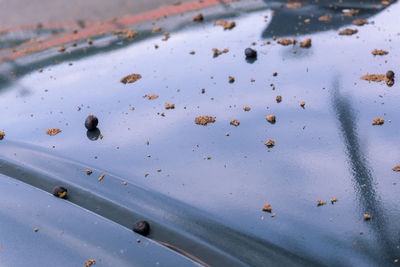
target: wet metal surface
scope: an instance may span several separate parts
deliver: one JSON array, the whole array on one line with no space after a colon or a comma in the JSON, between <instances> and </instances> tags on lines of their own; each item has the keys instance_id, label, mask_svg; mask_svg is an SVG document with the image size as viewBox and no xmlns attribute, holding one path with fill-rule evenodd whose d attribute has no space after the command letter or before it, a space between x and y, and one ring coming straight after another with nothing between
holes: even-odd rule
<instances>
[{"instance_id":1,"label":"wet metal surface","mask_svg":"<svg viewBox=\"0 0 400 267\"><path fill-rule=\"evenodd\" d=\"M69 54L58 54L56 48L3 64L2 81L0 85L0 127L7 135L0 142L1 172L48 192L56 183L71 188L70 202L120 224L124 230L142 216L156 226L149 238L168 242L189 252L211 265L261 265L272 264L382 266L394 264L400 256L398 219L400 219L398 173L392 171L393 166L399 165L399 86L364 81L359 78L367 73L385 74L388 69L400 74L399 57L400 34L397 25L400 8L398 3L359 15L371 22L361 27L351 25L351 20L334 21L324 30L315 16L308 25L313 28L297 36L291 30L279 35L279 27L275 27L278 38L312 39L312 46L306 50L298 45L282 46L272 39L270 30L273 25L294 26L280 16L278 22L273 15L274 3L265 7L220 18L214 16L201 23L186 23L172 32L169 41L162 41L163 34L149 35L128 44L124 40L110 42L110 35L95 40L92 47L81 45ZM91 136L87 132L83 122L90 112L99 118L99 132ZM203 126L194 124L194 118L201 115L216 116L216 122ZM212 24L217 19L234 20L237 26L229 31ZM258 50L258 59L251 63L245 61L244 50L247 46ZM142 79L130 84L122 84L119 79L131 73L142 74ZM303 8L295 9L297 15L322 8L310 3ZM338 31L347 27L359 29L353 36L339 36ZM212 48L228 48L229 52L214 58ZM372 56L372 49L385 49L390 53L385 56ZM47 128L60 128L62 132L54 136L45 135ZM383 126L372 126L372 120L381 116L386 120ZM24 72L13 77L7 72L11 67L16 70L20 65ZM269 203L275 216L262 211L264 203ZM276 115L276 124L269 124L265 118L270 114ZM269 139L275 140L275 147L267 148L264 144ZM175 103L175 109L165 110L164 103ZM358 3L349 2L346 8L361 8ZM154 93L159 97L151 101L144 97ZM238 128L230 125L231 119L240 121ZM90 177L85 172L86 167L95 170ZM362 214L371 214L371 220L365 222ZM317 206L317 200L326 201L327 205ZM102 181L96 180L102 172L106 174ZM340 200L332 205L329 200L333 197ZM236 79L234 83L227 82L230 75ZM282 103L275 102L278 95L282 95ZM252 110L244 111L243 106L249 106ZM55 60L62 60L62 64L54 64ZM7 246L1 238L0 245ZM131 233L134 242L137 236Z\"/></svg>"}]
</instances>

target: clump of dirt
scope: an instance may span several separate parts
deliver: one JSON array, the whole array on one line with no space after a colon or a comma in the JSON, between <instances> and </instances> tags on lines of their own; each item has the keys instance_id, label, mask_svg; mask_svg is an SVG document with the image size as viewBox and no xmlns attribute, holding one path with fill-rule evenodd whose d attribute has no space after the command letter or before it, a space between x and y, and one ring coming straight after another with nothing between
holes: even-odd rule
<instances>
[{"instance_id":1,"label":"clump of dirt","mask_svg":"<svg viewBox=\"0 0 400 267\"><path fill-rule=\"evenodd\" d=\"M193 51L192 49L189 53L189 54L194 55L195 53L194 49Z\"/></svg>"},{"instance_id":2,"label":"clump of dirt","mask_svg":"<svg viewBox=\"0 0 400 267\"><path fill-rule=\"evenodd\" d=\"M88 169L85 170L85 171L87 175L91 175L92 174L92 170Z\"/></svg>"},{"instance_id":3,"label":"clump of dirt","mask_svg":"<svg viewBox=\"0 0 400 267\"><path fill-rule=\"evenodd\" d=\"M236 127L240 125L240 122L237 120L232 120L230 123L231 125L236 126Z\"/></svg>"},{"instance_id":4,"label":"clump of dirt","mask_svg":"<svg viewBox=\"0 0 400 267\"><path fill-rule=\"evenodd\" d=\"M347 28L339 32L339 35L352 35L357 33L358 31L357 29L353 29Z\"/></svg>"},{"instance_id":5,"label":"clump of dirt","mask_svg":"<svg viewBox=\"0 0 400 267\"><path fill-rule=\"evenodd\" d=\"M303 109L305 106L305 101L301 101L300 104L300 105Z\"/></svg>"},{"instance_id":6,"label":"clump of dirt","mask_svg":"<svg viewBox=\"0 0 400 267\"><path fill-rule=\"evenodd\" d=\"M235 27L236 25L235 21L227 22L229 21L216 21L215 20L214 25L218 25L223 27L225 31L226 30L229 29L229 30Z\"/></svg>"},{"instance_id":7,"label":"clump of dirt","mask_svg":"<svg viewBox=\"0 0 400 267\"><path fill-rule=\"evenodd\" d=\"M383 125L384 123L384 119L380 117L379 118L373 119L372 124L373 125Z\"/></svg>"},{"instance_id":8,"label":"clump of dirt","mask_svg":"<svg viewBox=\"0 0 400 267\"><path fill-rule=\"evenodd\" d=\"M193 17L192 21L200 22L204 20L204 15L203 17L202 13L199 13L199 14L194 17Z\"/></svg>"},{"instance_id":9,"label":"clump of dirt","mask_svg":"<svg viewBox=\"0 0 400 267\"><path fill-rule=\"evenodd\" d=\"M216 120L216 118L211 116L205 115L207 116L199 116L195 118L195 122L196 124L205 126L209 123L214 123Z\"/></svg>"},{"instance_id":10,"label":"clump of dirt","mask_svg":"<svg viewBox=\"0 0 400 267\"><path fill-rule=\"evenodd\" d=\"M46 130L46 134L49 134L47 135L53 136L63 131L57 128L50 128L52 129L48 129Z\"/></svg>"},{"instance_id":11,"label":"clump of dirt","mask_svg":"<svg viewBox=\"0 0 400 267\"><path fill-rule=\"evenodd\" d=\"M357 9L351 9L348 11L344 12L342 16L347 17L351 17L355 16L359 14L359 10Z\"/></svg>"},{"instance_id":12,"label":"clump of dirt","mask_svg":"<svg viewBox=\"0 0 400 267\"><path fill-rule=\"evenodd\" d=\"M4 131L0 131L0 140L4 140L3 139L5 136L5 132Z\"/></svg>"},{"instance_id":13,"label":"clump of dirt","mask_svg":"<svg viewBox=\"0 0 400 267\"><path fill-rule=\"evenodd\" d=\"M271 123L272 123L272 124L276 122L276 116L271 114L269 115L267 115L266 120Z\"/></svg>"},{"instance_id":14,"label":"clump of dirt","mask_svg":"<svg viewBox=\"0 0 400 267\"><path fill-rule=\"evenodd\" d=\"M379 55L387 55L389 52L385 50L381 50L375 49L371 52L374 56Z\"/></svg>"},{"instance_id":15,"label":"clump of dirt","mask_svg":"<svg viewBox=\"0 0 400 267\"><path fill-rule=\"evenodd\" d=\"M153 94L147 95L146 93L143 97L143 98L147 98L149 100L153 100L158 98L158 95Z\"/></svg>"},{"instance_id":16,"label":"clump of dirt","mask_svg":"<svg viewBox=\"0 0 400 267\"><path fill-rule=\"evenodd\" d=\"M234 83L235 80L233 76L229 76L228 79L229 84L230 83Z\"/></svg>"},{"instance_id":17,"label":"clump of dirt","mask_svg":"<svg viewBox=\"0 0 400 267\"><path fill-rule=\"evenodd\" d=\"M66 51L66 47L63 45L58 48L58 52L65 52Z\"/></svg>"},{"instance_id":18,"label":"clump of dirt","mask_svg":"<svg viewBox=\"0 0 400 267\"><path fill-rule=\"evenodd\" d=\"M300 47L304 48L308 48L311 47L311 38L307 38L307 39L301 42L300 43Z\"/></svg>"},{"instance_id":19,"label":"clump of dirt","mask_svg":"<svg viewBox=\"0 0 400 267\"><path fill-rule=\"evenodd\" d=\"M297 41L284 38L282 38L278 40L277 43L285 46L292 44L293 44Z\"/></svg>"},{"instance_id":20,"label":"clump of dirt","mask_svg":"<svg viewBox=\"0 0 400 267\"><path fill-rule=\"evenodd\" d=\"M396 172L400 172L400 166L398 165L395 166L391 169Z\"/></svg>"},{"instance_id":21,"label":"clump of dirt","mask_svg":"<svg viewBox=\"0 0 400 267\"><path fill-rule=\"evenodd\" d=\"M321 206L326 204L327 203L321 200L317 200L317 206Z\"/></svg>"},{"instance_id":22,"label":"clump of dirt","mask_svg":"<svg viewBox=\"0 0 400 267\"><path fill-rule=\"evenodd\" d=\"M360 78L363 80L366 80L370 82L371 81L377 82L386 81L387 78L386 77L384 74L368 74L368 73Z\"/></svg>"},{"instance_id":23,"label":"clump of dirt","mask_svg":"<svg viewBox=\"0 0 400 267\"><path fill-rule=\"evenodd\" d=\"M152 34L154 34L162 30L162 28L160 27L155 27L153 28L152 29Z\"/></svg>"},{"instance_id":24,"label":"clump of dirt","mask_svg":"<svg viewBox=\"0 0 400 267\"><path fill-rule=\"evenodd\" d=\"M298 8L302 6L302 3L298 2L290 2L292 3L287 3L286 6L288 8Z\"/></svg>"},{"instance_id":25,"label":"clump of dirt","mask_svg":"<svg viewBox=\"0 0 400 267\"><path fill-rule=\"evenodd\" d=\"M266 203L262 208L262 212L263 211L271 213L272 209L270 204Z\"/></svg>"},{"instance_id":26,"label":"clump of dirt","mask_svg":"<svg viewBox=\"0 0 400 267\"><path fill-rule=\"evenodd\" d=\"M331 22L332 20L332 16L330 15L323 15L325 16L320 16L318 19L318 21L325 22Z\"/></svg>"},{"instance_id":27,"label":"clump of dirt","mask_svg":"<svg viewBox=\"0 0 400 267\"><path fill-rule=\"evenodd\" d=\"M226 48L222 50L220 50L216 48L212 48L213 53L213 57L217 57L222 54L224 53L228 53L229 51L230 50Z\"/></svg>"},{"instance_id":28,"label":"clump of dirt","mask_svg":"<svg viewBox=\"0 0 400 267\"><path fill-rule=\"evenodd\" d=\"M249 111L252 109L248 106L244 106L243 109L245 111Z\"/></svg>"},{"instance_id":29,"label":"clump of dirt","mask_svg":"<svg viewBox=\"0 0 400 267\"><path fill-rule=\"evenodd\" d=\"M282 96L278 95L276 98L276 102L279 103L282 101Z\"/></svg>"},{"instance_id":30,"label":"clump of dirt","mask_svg":"<svg viewBox=\"0 0 400 267\"><path fill-rule=\"evenodd\" d=\"M124 36L125 39L132 39L136 37L138 33L135 31L128 30Z\"/></svg>"},{"instance_id":31,"label":"clump of dirt","mask_svg":"<svg viewBox=\"0 0 400 267\"><path fill-rule=\"evenodd\" d=\"M371 219L371 215L369 214L364 214L363 216L365 221L367 221Z\"/></svg>"},{"instance_id":32,"label":"clump of dirt","mask_svg":"<svg viewBox=\"0 0 400 267\"><path fill-rule=\"evenodd\" d=\"M131 74L129 75L124 77L119 81L125 84L127 83L131 83L135 82L143 77L139 74Z\"/></svg>"},{"instance_id":33,"label":"clump of dirt","mask_svg":"<svg viewBox=\"0 0 400 267\"><path fill-rule=\"evenodd\" d=\"M165 103L165 109L174 109L175 108L175 104L173 104Z\"/></svg>"},{"instance_id":34,"label":"clump of dirt","mask_svg":"<svg viewBox=\"0 0 400 267\"><path fill-rule=\"evenodd\" d=\"M355 19L357 20L353 20L352 23L354 25L358 26L362 26L366 24L370 24L369 23L367 20L361 19Z\"/></svg>"},{"instance_id":35,"label":"clump of dirt","mask_svg":"<svg viewBox=\"0 0 400 267\"><path fill-rule=\"evenodd\" d=\"M273 147L275 145L275 141L271 139L269 139L266 143L265 141L265 145L269 148Z\"/></svg>"}]
</instances>

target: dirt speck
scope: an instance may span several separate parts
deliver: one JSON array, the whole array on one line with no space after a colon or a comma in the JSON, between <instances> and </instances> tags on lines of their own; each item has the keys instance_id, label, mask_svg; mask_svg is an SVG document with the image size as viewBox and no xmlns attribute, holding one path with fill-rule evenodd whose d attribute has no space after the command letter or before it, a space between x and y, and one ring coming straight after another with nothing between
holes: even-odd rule
<instances>
[{"instance_id":1,"label":"dirt speck","mask_svg":"<svg viewBox=\"0 0 400 267\"><path fill-rule=\"evenodd\" d=\"M223 27L225 31L226 30L229 29L229 30L235 27L236 25L235 21L229 21L231 22L225 21L216 21L215 20L214 25L218 25Z\"/></svg>"},{"instance_id":2,"label":"dirt speck","mask_svg":"<svg viewBox=\"0 0 400 267\"><path fill-rule=\"evenodd\" d=\"M51 135L49 136L53 136L63 131L57 128L51 128L46 130L46 134Z\"/></svg>"},{"instance_id":3,"label":"dirt speck","mask_svg":"<svg viewBox=\"0 0 400 267\"><path fill-rule=\"evenodd\" d=\"M301 101L300 104L301 107L304 108L306 103L304 102L306 101Z\"/></svg>"},{"instance_id":4,"label":"dirt speck","mask_svg":"<svg viewBox=\"0 0 400 267\"><path fill-rule=\"evenodd\" d=\"M285 39L287 38L282 38L278 40L277 43L285 46L292 44L296 43L295 42L295 40Z\"/></svg>"},{"instance_id":5,"label":"dirt speck","mask_svg":"<svg viewBox=\"0 0 400 267\"><path fill-rule=\"evenodd\" d=\"M195 122L196 124L205 126L209 123L214 123L216 121L215 117L210 116L206 115L207 116L199 116L195 118Z\"/></svg>"},{"instance_id":6,"label":"dirt speck","mask_svg":"<svg viewBox=\"0 0 400 267\"><path fill-rule=\"evenodd\" d=\"M380 117L379 118L373 119L372 124L373 125L383 125L384 123L384 119Z\"/></svg>"},{"instance_id":7,"label":"dirt speck","mask_svg":"<svg viewBox=\"0 0 400 267\"><path fill-rule=\"evenodd\" d=\"M152 34L154 34L162 30L162 28L160 27L155 27L153 28L152 29Z\"/></svg>"},{"instance_id":8,"label":"dirt speck","mask_svg":"<svg viewBox=\"0 0 400 267\"><path fill-rule=\"evenodd\" d=\"M332 20L332 16L330 15L322 15L324 16L320 16L318 19L318 21L323 22L331 22Z\"/></svg>"},{"instance_id":9,"label":"dirt speck","mask_svg":"<svg viewBox=\"0 0 400 267\"><path fill-rule=\"evenodd\" d=\"M193 51L192 49L189 53L189 54L194 55L195 53L194 49Z\"/></svg>"},{"instance_id":10,"label":"dirt speck","mask_svg":"<svg viewBox=\"0 0 400 267\"><path fill-rule=\"evenodd\" d=\"M93 259L90 259L88 260L84 263L85 267L88 267L95 264L97 262Z\"/></svg>"},{"instance_id":11,"label":"dirt speck","mask_svg":"<svg viewBox=\"0 0 400 267\"><path fill-rule=\"evenodd\" d=\"M175 108L175 104L173 104L165 103L165 109L174 109Z\"/></svg>"},{"instance_id":12,"label":"dirt speck","mask_svg":"<svg viewBox=\"0 0 400 267\"><path fill-rule=\"evenodd\" d=\"M371 219L371 215L369 214L363 214L364 220L367 221Z\"/></svg>"},{"instance_id":13,"label":"dirt speck","mask_svg":"<svg viewBox=\"0 0 400 267\"><path fill-rule=\"evenodd\" d=\"M289 3L286 3L286 7L289 8L298 8L302 6L302 3L298 2L293 2Z\"/></svg>"},{"instance_id":14,"label":"dirt speck","mask_svg":"<svg viewBox=\"0 0 400 267\"><path fill-rule=\"evenodd\" d=\"M245 111L249 111L252 109L248 106L244 106L243 109Z\"/></svg>"},{"instance_id":15,"label":"dirt speck","mask_svg":"<svg viewBox=\"0 0 400 267\"><path fill-rule=\"evenodd\" d=\"M149 94L145 94L143 97L143 98L147 98L149 100L153 100L158 98L158 95L153 94L147 95Z\"/></svg>"},{"instance_id":16,"label":"dirt speck","mask_svg":"<svg viewBox=\"0 0 400 267\"><path fill-rule=\"evenodd\" d=\"M354 25L358 26L362 26L369 23L367 20L361 19L355 19L357 20L353 20L352 23Z\"/></svg>"},{"instance_id":17,"label":"dirt speck","mask_svg":"<svg viewBox=\"0 0 400 267\"><path fill-rule=\"evenodd\" d=\"M98 181L101 181L105 176L105 174L101 174L98 179Z\"/></svg>"},{"instance_id":18,"label":"dirt speck","mask_svg":"<svg viewBox=\"0 0 400 267\"><path fill-rule=\"evenodd\" d=\"M272 210L271 205L267 203L262 207L262 211L269 212L269 214Z\"/></svg>"},{"instance_id":19,"label":"dirt speck","mask_svg":"<svg viewBox=\"0 0 400 267\"><path fill-rule=\"evenodd\" d=\"M58 52L65 52L66 51L66 47L63 45L58 48Z\"/></svg>"},{"instance_id":20,"label":"dirt speck","mask_svg":"<svg viewBox=\"0 0 400 267\"><path fill-rule=\"evenodd\" d=\"M39 228L35 227L34 230L34 232L38 232L39 230Z\"/></svg>"},{"instance_id":21,"label":"dirt speck","mask_svg":"<svg viewBox=\"0 0 400 267\"><path fill-rule=\"evenodd\" d=\"M339 35L352 35L357 33L358 31L359 30L355 29L346 28L339 32Z\"/></svg>"},{"instance_id":22,"label":"dirt speck","mask_svg":"<svg viewBox=\"0 0 400 267\"><path fill-rule=\"evenodd\" d=\"M275 123L276 121L276 116L271 114L269 115L267 115L266 120L271 123Z\"/></svg>"},{"instance_id":23,"label":"dirt speck","mask_svg":"<svg viewBox=\"0 0 400 267\"><path fill-rule=\"evenodd\" d=\"M200 22L204 20L204 15L203 17L202 13L199 13L199 14L194 17L193 17L192 21Z\"/></svg>"},{"instance_id":24,"label":"dirt speck","mask_svg":"<svg viewBox=\"0 0 400 267\"><path fill-rule=\"evenodd\" d=\"M276 98L276 102L279 103L282 101L282 96L278 95Z\"/></svg>"},{"instance_id":25,"label":"dirt speck","mask_svg":"<svg viewBox=\"0 0 400 267\"><path fill-rule=\"evenodd\" d=\"M321 200L317 200L317 206L321 206L326 204L327 203Z\"/></svg>"},{"instance_id":26,"label":"dirt speck","mask_svg":"<svg viewBox=\"0 0 400 267\"><path fill-rule=\"evenodd\" d=\"M400 166L398 165L395 166L391 169L396 172L400 172Z\"/></svg>"},{"instance_id":27,"label":"dirt speck","mask_svg":"<svg viewBox=\"0 0 400 267\"><path fill-rule=\"evenodd\" d=\"M0 131L0 140L4 140L3 139L5 136L5 132L4 131Z\"/></svg>"},{"instance_id":28,"label":"dirt speck","mask_svg":"<svg viewBox=\"0 0 400 267\"><path fill-rule=\"evenodd\" d=\"M330 198L330 200L331 204L335 204L333 203L338 202L338 199L333 197L334 198Z\"/></svg>"},{"instance_id":29,"label":"dirt speck","mask_svg":"<svg viewBox=\"0 0 400 267\"><path fill-rule=\"evenodd\" d=\"M275 141L271 139L269 139L266 143L265 141L265 145L269 148L273 147L275 145Z\"/></svg>"},{"instance_id":30,"label":"dirt speck","mask_svg":"<svg viewBox=\"0 0 400 267\"><path fill-rule=\"evenodd\" d=\"M308 48L311 47L311 38L307 38L307 39L301 42L300 43L300 47L304 48Z\"/></svg>"},{"instance_id":31,"label":"dirt speck","mask_svg":"<svg viewBox=\"0 0 400 267\"><path fill-rule=\"evenodd\" d=\"M164 32L164 38L162 38L162 41L167 41L170 37L170 33L168 32Z\"/></svg>"},{"instance_id":32,"label":"dirt speck","mask_svg":"<svg viewBox=\"0 0 400 267\"><path fill-rule=\"evenodd\" d=\"M229 76L228 79L229 83L234 83L235 80L233 76Z\"/></svg>"},{"instance_id":33,"label":"dirt speck","mask_svg":"<svg viewBox=\"0 0 400 267\"><path fill-rule=\"evenodd\" d=\"M125 34L124 37L126 39L132 39L136 37L138 33L135 31L128 30Z\"/></svg>"},{"instance_id":34,"label":"dirt speck","mask_svg":"<svg viewBox=\"0 0 400 267\"><path fill-rule=\"evenodd\" d=\"M351 17L355 16L359 14L359 10L357 9L351 9L343 13L343 16L346 17Z\"/></svg>"},{"instance_id":35,"label":"dirt speck","mask_svg":"<svg viewBox=\"0 0 400 267\"><path fill-rule=\"evenodd\" d=\"M237 120L232 120L230 123L231 125L236 126L236 127L240 125L240 122Z\"/></svg>"},{"instance_id":36,"label":"dirt speck","mask_svg":"<svg viewBox=\"0 0 400 267\"><path fill-rule=\"evenodd\" d=\"M374 56L379 55L387 55L389 52L385 50L381 50L375 49L371 52Z\"/></svg>"},{"instance_id":37,"label":"dirt speck","mask_svg":"<svg viewBox=\"0 0 400 267\"><path fill-rule=\"evenodd\" d=\"M220 50L216 48L212 48L213 53L213 57L217 57L222 54L224 53L228 53L229 51L230 50L226 48L222 50Z\"/></svg>"},{"instance_id":38,"label":"dirt speck","mask_svg":"<svg viewBox=\"0 0 400 267\"><path fill-rule=\"evenodd\" d=\"M363 80L372 81L377 82L386 81L386 76L383 74L368 74L368 73L360 78Z\"/></svg>"},{"instance_id":39,"label":"dirt speck","mask_svg":"<svg viewBox=\"0 0 400 267\"><path fill-rule=\"evenodd\" d=\"M92 170L88 169L85 170L85 171L87 175L91 175L92 174Z\"/></svg>"},{"instance_id":40,"label":"dirt speck","mask_svg":"<svg viewBox=\"0 0 400 267\"><path fill-rule=\"evenodd\" d=\"M120 80L120 82L125 84L127 83L131 83L135 82L143 77L139 74L131 74L129 75L128 75L124 77Z\"/></svg>"}]
</instances>

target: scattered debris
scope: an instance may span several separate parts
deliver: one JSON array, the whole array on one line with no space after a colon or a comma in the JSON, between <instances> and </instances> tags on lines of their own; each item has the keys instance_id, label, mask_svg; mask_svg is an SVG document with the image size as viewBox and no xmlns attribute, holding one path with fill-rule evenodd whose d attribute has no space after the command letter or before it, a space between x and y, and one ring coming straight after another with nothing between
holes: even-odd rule
<instances>
[{"instance_id":1,"label":"scattered debris","mask_svg":"<svg viewBox=\"0 0 400 267\"><path fill-rule=\"evenodd\" d=\"M204 20L204 15L203 17L202 13L199 13L199 14L194 17L193 17L192 21L200 22Z\"/></svg>"},{"instance_id":2,"label":"scattered debris","mask_svg":"<svg viewBox=\"0 0 400 267\"><path fill-rule=\"evenodd\" d=\"M265 141L265 145L269 148L273 147L275 145L275 141L271 139L269 139L266 143Z\"/></svg>"},{"instance_id":3,"label":"scattered debris","mask_svg":"<svg viewBox=\"0 0 400 267\"><path fill-rule=\"evenodd\" d=\"M235 27L236 25L237 24L233 21L229 22L225 21L216 21L215 20L214 25L218 25L223 27L225 31L226 30L229 29L229 30Z\"/></svg>"},{"instance_id":4,"label":"scattered debris","mask_svg":"<svg viewBox=\"0 0 400 267\"><path fill-rule=\"evenodd\" d=\"M105 174L101 174L98 179L98 181L101 181L105 176Z\"/></svg>"},{"instance_id":5,"label":"scattered debris","mask_svg":"<svg viewBox=\"0 0 400 267\"><path fill-rule=\"evenodd\" d=\"M165 109L174 109L175 108L175 104L173 104L165 103Z\"/></svg>"},{"instance_id":6,"label":"scattered debris","mask_svg":"<svg viewBox=\"0 0 400 267\"><path fill-rule=\"evenodd\" d=\"M131 83L135 82L143 77L139 74L131 74L129 75L124 77L119 81L125 84L127 83Z\"/></svg>"},{"instance_id":7,"label":"scattered debris","mask_svg":"<svg viewBox=\"0 0 400 267\"><path fill-rule=\"evenodd\" d=\"M267 115L266 120L271 123L272 123L272 124L276 122L276 116L271 114L269 115Z\"/></svg>"},{"instance_id":8,"label":"scattered debris","mask_svg":"<svg viewBox=\"0 0 400 267\"><path fill-rule=\"evenodd\" d=\"M374 56L379 55L386 55L390 52L384 50L380 50L374 49L372 52L372 53Z\"/></svg>"},{"instance_id":9,"label":"scattered debris","mask_svg":"<svg viewBox=\"0 0 400 267\"><path fill-rule=\"evenodd\" d=\"M289 3L286 3L286 7L289 8L297 8L302 6L302 3L298 2L293 2Z\"/></svg>"},{"instance_id":10,"label":"scattered debris","mask_svg":"<svg viewBox=\"0 0 400 267\"><path fill-rule=\"evenodd\" d=\"M326 204L327 203L321 200L317 200L317 206L321 206Z\"/></svg>"},{"instance_id":11,"label":"scattered debris","mask_svg":"<svg viewBox=\"0 0 400 267\"><path fill-rule=\"evenodd\" d=\"M236 126L236 127L240 125L240 122L237 120L232 120L230 123L231 125Z\"/></svg>"},{"instance_id":12,"label":"scattered debris","mask_svg":"<svg viewBox=\"0 0 400 267\"><path fill-rule=\"evenodd\" d=\"M331 204L335 204L333 203L338 202L338 199L336 198L330 198L330 199Z\"/></svg>"},{"instance_id":13,"label":"scattered debris","mask_svg":"<svg viewBox=\"0 0 400 267\"><path fill-rule=\"evenodd\" d=\"M126 39L132 39L136 37L138 33L135 31L128 30L125 34L124 37Z\"/></svg>"},{"instance_id":14,"label":"scattered debris","mask_svg":"<svg viewBox=\"0 0 400 267\"><path fill-rule=\"evenodd\" d=\"M368 74L368 73L360 78L363 80L372 81L377 82L386 81L386 76L382 74Z\"/></svg>"},{"instance_id":15,"label":"scattered debris","mask_svg":"<svg viewBox=\"0 0 400 267\"><path fill-rule=\"evenodd\" d=\"M262 211L268 212L271 213L272 209L271 210L271 205L267 203L262 207Z\"/></svg>"},{"instance_id":16,"label":"scattered debris","mask_svg":"<svg viewBox=\"0 0 400 267\"><path fill-rule=\"evenodd\" d=\"M209 123L214 123L216 118L211 116L205 115L207 116L199 116L195 118L195 123L199 125L203 125L205 126Z\"/></svg>"},{"instance_id":17,"label":"scattered debris","mask_svg":"<svg viewBox=\"0 0 400 267\"><path fill-rule=\"evenodd\" d=\"M359 10L357 9L351 9L343 13L343 16L346 17L351 17L355 16L359 14Z\"/></svg>"},{"instance_id":18,"label":"scattered debris","mask_svg":"<svg viewBox=\"0 0 400 267\"><path fill-rule=\"evenodd\" d=\"M92 170L88 169L85 170L85 171L87 175L91 175L92 174Z\"/></svg>"},{"instance_id":19,"label":"scattered debris","mask_svg":"<svg viewBox=\"0 0 400 267\"><path fill-rule=\"evenodd\" d=\"M358 31L359 30L355 29L346 28L339 32L339 35L352 35L357 33Z\"/></svg>"},{"instance_id":20,"label":"scattered debris","mask_svg":"<svg viewBox=\"0 0 400 267\"><path fill-rule=\"evenodd\" d=\"M248 106L244 106L243 109L245 111L249 111L252 109Z\"/></svg>"},{"instance_id":21,"label":"scattered debris","mask_svg":"<svg viewBox=\"0 0 400 267\"><path fill-rule=\"evenodd\" d=\"M48 129L46 130L46 134L49 134L47 135L53 136L63 131L57 128L50 128L52 129Z\"/></svg>"},{"instance_id":22,"label":"scattered debris","mask_svg":"<svg viewBox=\"0 0 400 267\"><path fill-rule=\"evenodd\" d=\"M308 48L311 47L311 38L307 38L307 39L301 42L300 43L300 47L304 48Z\"/></svg>"},{"instance_id":23,"label":"scattered debris","mask_svg":"<svg viewBox=\"0 0 400 267\"><path fill-rule=\"evenodd\" d=\"M353 20L352 23L354 25L358 26L362 26L369 23L367 20L361 19L355 19L357 20Z\"/></svg>"},{"instance_id":24,"label":"scattered debris","mask_svg":"<svg viewBox=\"0 0 400 267\"><path fill-rule=\"evenodd\" d=\"M379 118L373 119L372 124L373 125L383 125L384 123L384 119L380 117Z\"/></svg>"}]
</instances>

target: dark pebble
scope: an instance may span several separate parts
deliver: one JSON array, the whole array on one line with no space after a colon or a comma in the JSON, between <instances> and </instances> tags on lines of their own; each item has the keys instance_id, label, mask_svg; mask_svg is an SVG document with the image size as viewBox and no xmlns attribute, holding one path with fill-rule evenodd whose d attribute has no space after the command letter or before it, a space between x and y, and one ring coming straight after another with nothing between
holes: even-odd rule
<instances>
[{"instance_id":1,"label":"dark pebble","mask_svg":"<svg viewBox=\"0 0 400 267\"><path fill-rule=\"evenodd\" d=\"M246 58L253 59L257 58L257 51L251 48L246 48L244 52L246 57Z\"/></svg>"},{"instance_id":2,"label":"dark pebble","mask_svg":"<svg viewBox=\"0 0 400 267\"><path fill-rule=\"evenodd\" d=\"M393 71L389 70L388 72L387 70L386 76L389 80L393 80L395 75Z\"/></svg>"},{"instance_id":3,"label":"dark pebble","mask_svg":"<svg viewBox=\"0 0 400 267\"><path fill-rule=\"evenodd\" d=\"M85 127L90 131L95 130L97 128L98 122L98 118L92 114L89 114L85 121Z\"/></svg>"},{"instance_id":4,"label":"dark pebble","mask_svg":"<svg viewBox=\"0 0 400 267\"><path fill-rule=\"evenodd\" d=\"M54 196L61 198L66 199L67 195L67 189L63 187L59 186L56 186L53 188L53 192L52 192Z\"/></svg>"},{"instance_id":5,"label":"dark pebble","mask_svg":"<svg viewBox=\"0 0 400 267\"><path fill-rule=\"evenodd\" d=\"M137 233L141 235L146 236L149 234L150 230L150 226L148 222L146 221L140 221L136 223L132 230Z\"/></svg>"}]
</instances>

